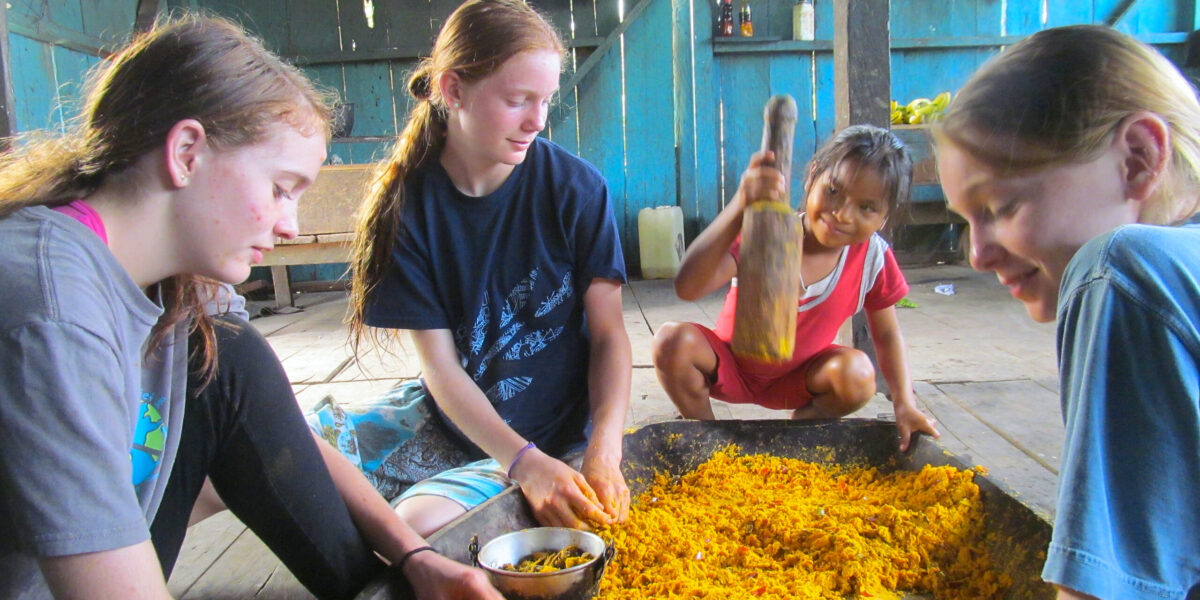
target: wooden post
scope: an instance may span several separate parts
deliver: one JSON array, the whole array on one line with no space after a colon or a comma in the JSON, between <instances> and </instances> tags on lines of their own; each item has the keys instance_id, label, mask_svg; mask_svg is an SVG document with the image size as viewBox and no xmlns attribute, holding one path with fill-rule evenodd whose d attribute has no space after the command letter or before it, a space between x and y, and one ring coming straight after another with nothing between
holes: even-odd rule
<instances>
[{"instance_id":1,"label":"wooden post","mask_svg":"<svg viewBox=\"0 0 1200 600\"><path fill-rule=\"evenodd\" d=\"M834 72L835 94L835 127L839 130L853 124L869 124L887 128L890 124L890 63L889 0L834 0Z\"/></svg>"},{"instance_id":2,"label":"wooden post","mask_svg":"<svg viewBox=\"0 0 1200 600\"><path fill-rule=\"evenodd\" d=\"M868 124L886 128L890 127L890 57L889 0L834 0L834 72L835 94L835 127L839 130L854 124ZM861 311L851 318L849 336L844 325L840 338L852 337L855 348L867 354L875 366L877 391L890 397L890 391L878 365L865 314Z\"/></svg>"},{"instance_id":3,"label":"wooden post","mask_svg":"<svg viewBox=\"0 0 1200 600\"><path fill-rule=\"evenodd\" d=\"M0 151L7 149L10 137L16 133L17 124L15 117L14 99L11 75L8 22L7 3L0 1Z\"/></svg>"}]
</instances>

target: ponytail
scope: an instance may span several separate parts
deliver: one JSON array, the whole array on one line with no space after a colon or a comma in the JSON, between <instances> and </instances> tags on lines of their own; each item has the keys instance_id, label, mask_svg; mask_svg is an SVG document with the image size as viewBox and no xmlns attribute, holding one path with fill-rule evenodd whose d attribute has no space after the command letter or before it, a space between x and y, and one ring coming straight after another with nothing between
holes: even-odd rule
<instances>
[{"instance_id":1,"label":"ponytail","mask_svg":"<svg viewBox=\"0 0 1200 600\"><path fill-rule=\"evenodd\" d=\"M377 167L364 202L357 211L354 240L350 265L352 272L348 319L352 352L357 356L360 343L368 335L365 321L368 299L390 265L393 243L401 228L400 217L406 198L405 184L438 157L443 146L446 126L443 110L431 96L430 66L427 60L409 78L409 92L418 102L411 112L405 127L393 146L388 159ZM372 341L385 348L391 338L383 330L372 329Z\"/></svg>"}]
</instances>

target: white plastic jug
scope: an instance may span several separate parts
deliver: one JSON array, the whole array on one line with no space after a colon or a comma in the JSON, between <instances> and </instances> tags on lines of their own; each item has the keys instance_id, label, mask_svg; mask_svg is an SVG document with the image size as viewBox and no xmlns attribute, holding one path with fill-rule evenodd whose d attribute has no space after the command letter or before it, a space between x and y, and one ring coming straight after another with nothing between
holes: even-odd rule
<instances>
[{"instance_id":1,"label":"white plastic jug","mask_svg":"<svg viewBox=\"0 0 1200 600\"><path fill-rule=\"evenodd\" d=\"M679 206L660 206L653 208L644 208L638 212L638 227L642 275L644 279L672 278L677 274L684 252L683 214Z\"/></svg>"}]
</instances>

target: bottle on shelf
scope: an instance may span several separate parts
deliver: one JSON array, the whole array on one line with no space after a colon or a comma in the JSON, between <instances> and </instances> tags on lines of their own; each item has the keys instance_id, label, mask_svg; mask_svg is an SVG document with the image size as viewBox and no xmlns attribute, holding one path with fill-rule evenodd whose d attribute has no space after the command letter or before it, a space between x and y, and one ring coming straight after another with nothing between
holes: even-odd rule
<instances>
[{"instance_id":1,"label":"bottle on shelf","mask_svg":"<svg viewBox=\"0 0 1200 600\"><path fill-rule=\"evenodd\" d=\"M732 0L721 0L717 31L717 35L724 37L733 36L734 32L733 11Z\"/></svg>"},{"instance_id":2,"label":"bottle on shelf","mask_svg":"<svg viewBox=\"0 0 1200 600\"><path fill-rule=\"evenodd\" d=\"M750 5L748 0L741 0L739 11L739 32L742 37L752 37L754 34Z\"/></svg>"},{"instance_id":3,"label":"bottle on shelf","mask_svg":"<svg viewBox=\"0 0 1200 600\"><path fill-rule=\"evenodd\" d=\"M815 14L813 0L798 0L793 9L793 39L797 40L810 41L815 39Z\"/></svg>"}]
</instances>

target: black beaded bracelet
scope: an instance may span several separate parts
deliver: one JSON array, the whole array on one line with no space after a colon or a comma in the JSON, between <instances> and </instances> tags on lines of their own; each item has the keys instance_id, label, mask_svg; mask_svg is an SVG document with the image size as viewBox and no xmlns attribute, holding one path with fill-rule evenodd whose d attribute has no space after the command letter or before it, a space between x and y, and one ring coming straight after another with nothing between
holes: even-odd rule
<instances>
[{"instance_id":1,"label":"black beaded bracelet","mask_svg":"<svg viewBox=\"0 0 1200 600\"><path fill-rule=\"evenodd\" d=\"M431 551L436 552L436 549L431 546L425 545L427 546L422 546L409 551L400 558L395 565L396 570L401 570L408 560L414 555L424 551Z\"/></svg>"}]
</instances>

